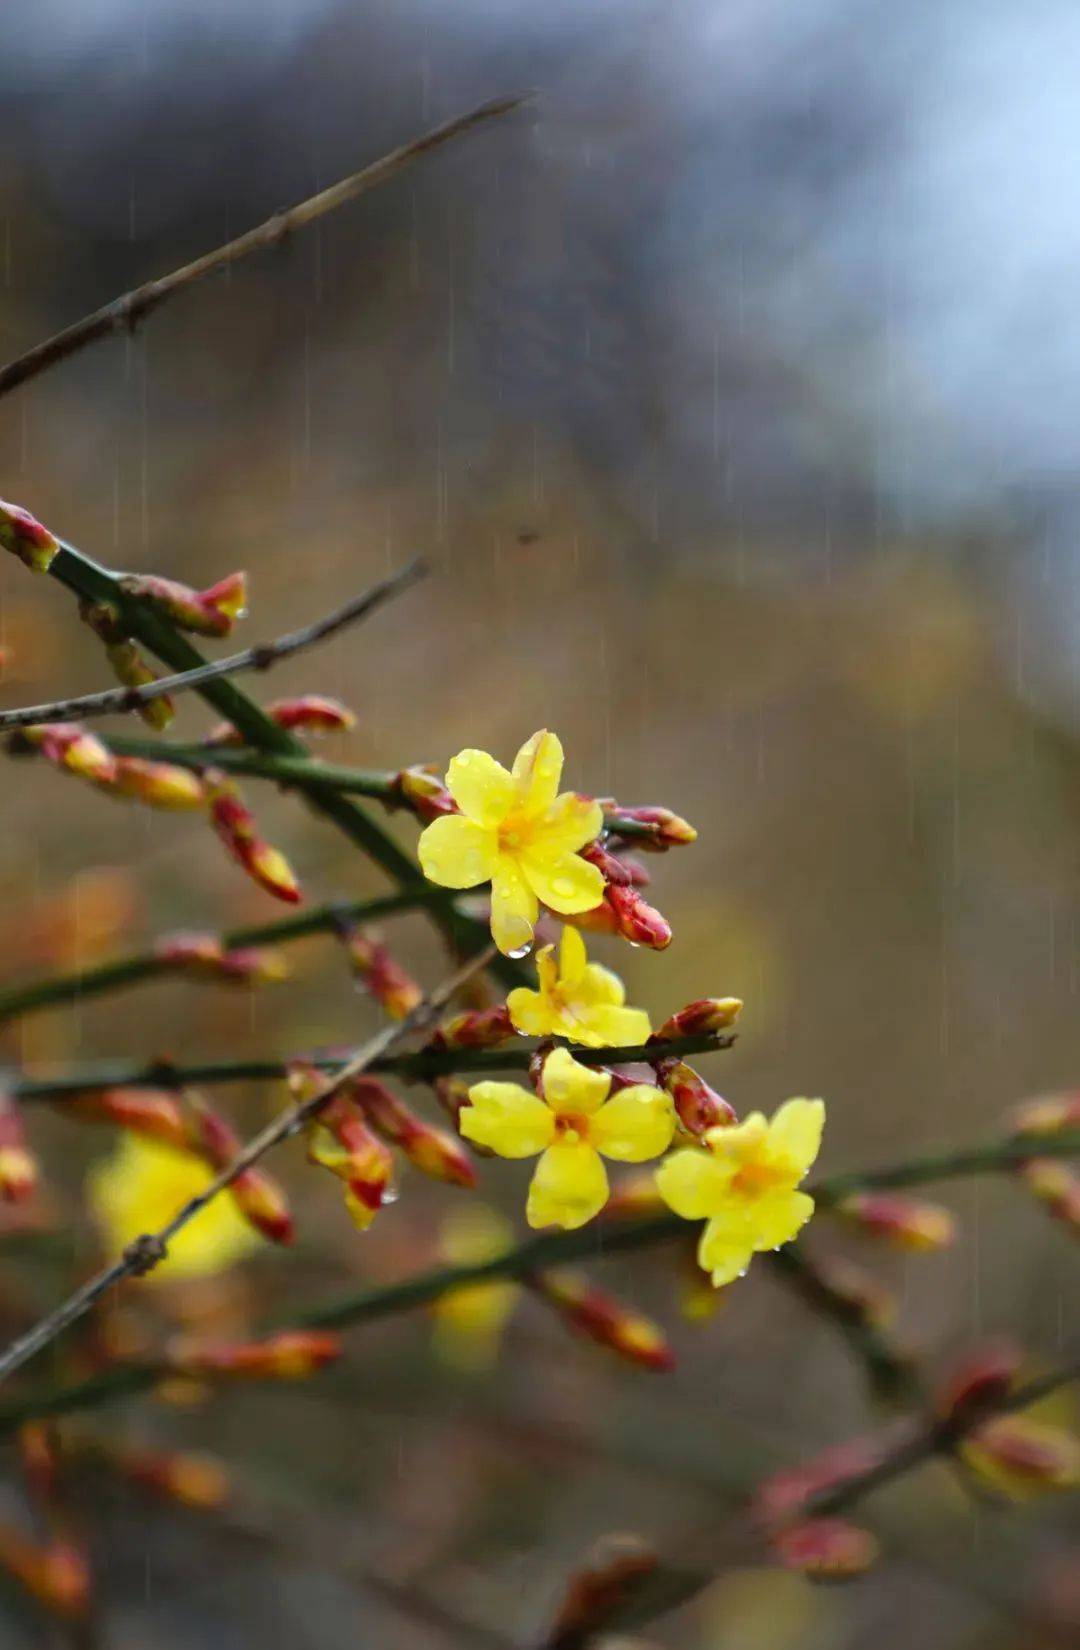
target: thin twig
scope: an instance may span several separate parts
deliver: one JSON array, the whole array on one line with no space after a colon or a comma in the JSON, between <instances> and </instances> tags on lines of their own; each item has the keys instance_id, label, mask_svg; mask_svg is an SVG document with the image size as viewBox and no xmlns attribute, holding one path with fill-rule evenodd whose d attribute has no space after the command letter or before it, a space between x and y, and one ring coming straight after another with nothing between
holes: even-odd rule
<instances>
[{"instance_id":1,"label":"thin twig","mask_svg":"<svg viewBox=\"0 0 1080 1650\"><path fill-rule=\"evenodd\" d=\"M529 100L526 96L495 99L440 125L326 189L273 216L255 228L165 276L146 283L102 307L22 354L0 369L0 396L5 394L103 337L133 330L140 320L176 293L254 253L279 246L289 236L364 193L390 180L405 167L475 126L508 113Z\"/></svg>"},{"instance_id":2,"label":"thin twig","mask_svg":"<svg viewBox=\"0 0 1080 1650\"><path fill-rule=\"evenodd\" d=\"M322 1093L286 1109L259 1131L201 1192L189 1199L158 1231L137 1236L116 1262L98 1272L56 1309L14 1341L0 1357L0 1380L4 1379L86 1313L101 1296L128 1277L145 1275L166 1257L170 1240L212 1201L267 1152L318 1113L348 1082L368 1069L374 1059L415 1030L426 1027L457 990L490 959L483 953L467 962L439 986L402 1021L386 1025L349 1060Z\"/></svg>"},{"instance_id":3,"label":"thin twig","mask_svg":"<svg viewBox=\"0 0 1080 1650\"><path fill-rule=\"evenodd\" d=\"M210 681L251 671L265 672L285 658L312 647L366 617L427 575L426 563L418 557L396 573L380 581L318 621L282 635L272 641L254 645L227 657L135 687L121 687L14 710L0 711L0 730L57 722L68 722L121 712L131 712L153 700L197 688ZM212 751L205 754L204 766L212 765ZM162 744L161 755L169 754L168 744Z\"/></svg>"}]
</instances>

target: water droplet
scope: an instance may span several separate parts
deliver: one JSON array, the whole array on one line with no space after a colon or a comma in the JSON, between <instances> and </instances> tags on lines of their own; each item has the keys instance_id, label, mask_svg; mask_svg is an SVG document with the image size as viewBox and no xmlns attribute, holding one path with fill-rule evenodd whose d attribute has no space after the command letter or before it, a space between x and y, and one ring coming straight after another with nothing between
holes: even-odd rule
<instances>
[{"instance_id":1,"label":"water droplet","mask_svg":"<svg viewBox=\"0 0 1080 1650\"><path fill-rule=\"evenodd\" d=\"M519 960L528 955L531 949L531 939L524 944L516 948L510 949L506 954L512 959Z\"/></svg>"},{"instance_id":2,"label":"water droplet","mask_svg":"<svg viewBox=\"0 0 1080 1650\"><path fill-rule=\"evenodd\" d=\"M388 1187L384 1189L381 1200L381 1205L384 1206L392 1205L398 1201L400 1194L396 1187Z\"/></svg>"},{"instance_id":3,"label":"water droplet","mask_svg":"<svg viewBox=\"0 0 1080 1650\"><path fill-rule=\"evenodd\" d=\"M553 884L553 888L556 894L561 898L565 898L572 897L576 891L576 885L569 877L555 877Z\"/></svg>"}]
</instances>

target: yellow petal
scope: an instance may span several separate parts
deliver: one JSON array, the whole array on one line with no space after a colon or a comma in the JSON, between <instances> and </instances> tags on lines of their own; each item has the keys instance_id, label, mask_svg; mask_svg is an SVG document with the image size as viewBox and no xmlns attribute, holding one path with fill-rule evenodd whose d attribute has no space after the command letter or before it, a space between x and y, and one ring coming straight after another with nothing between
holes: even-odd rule
<instances>
[{"instance_id":1,"label":"yellow petal","mask_svg":"<svg viewBox=\"0 0 1080 1650\"><path fill-rule=\"evenodd\" d=\"M554 958L555 946L550 944L540 949L536 956L536 965L540 992L546 995L554 993L559 981L559 965Z\"/></svg>"},{"instance_id":2,"label":"yellow petal","mask_svg":"<svg viewBox=\"0 0 1080 1650\"><path fill-rule=\"evenodd\" d=\"M719 1161L710 1153L696 1148L674 1152L656 1170L656 1181L661 1197L671 1210L683 1219L694 1220L711 1217L721 1209L728 1196L733 1167Z\"/></svg>"},{"instance_id":3,"label":"yellow petal","mask_svg":"<svg viewBox=\"0 0 1080 1650\"><path fill-rule=\"evenodd\" d=\"M574 853L550 849L542 837L521 855L521 866L534 893L554 911L564 914L573 914L593 909L602 902L605 884L601 871Z\"/></svg>"},{"instance_id":4,"label":"yellow petal","mask_svg":"<svg viewBox=\"0 0 1080 1650\"><path fill-rule=\"evenodd\" d=\"M510 991L506 1000L511 1022L515 1030L524 1035L538 1037L553 1035L556 1029L556 1017L549 1002L543 993L522 987Z\"/></svg>"},{"instance_id":5,"label":"yellow petal","mask_svg":"<svg viewBox=\"0 0 1080 1650\"><path fill-rule=\"evenodd\" d=\"M470 888L491 878L499 860L496 834L461 816L449 815L438 818L419 835L418 855L425 877L438 885L453 888Z\"/></svg>"},{"instance_id":6,"label":"yellow petal","mask_svg":"<svg viewBox=\"0 0 1080 1650\"><path fill-rule=\"evenodd\" d=\"M824 1102L819 1099L796 1098L788 1101L780 1107L774 1115L769 1126L768 1148L770 1160L790 1166L793 1182L801 1179L812 1165L819 1152L825 1116Z\"/></svg>"},{"instance_id":7,"label":"yellow petal","mask_svg":"<svg viewBox=\"0 0 1080 1650\"><path fill-rule=\"evenodd\" d=\"M813 1199L805 1193L794 1191L775 1191L750 1202L748 1214L754 1233L753 1245L756 1250L764 1251L776 1249L791 1241L812 1216L815 1207Z\"/></svg>"},{"instance_id":8,"label":"yellow petal","mask_svg":"<svg viewBox=\"0 0 1080 1650\"><path fill-rule=\"evenodd\" d=\"M539 730L520 748L513 765L513 775L516 785L519 806L530 815L542 812L550 807L555 801L562 772L564 758L561 744L556 735L546 730Z\"/></svg>"},{"instance_id":9,"label":"yellow petal","mask_svg":"<svg viewBox=\"0 0 1080 1650\"><path fill-rule=\"evenodd\" d=\"M578 930L570 926L564 925L559 950L558 975L560 982L565 985L573 985L583 978L588 965L587 952L583 937Z\"/></svg>"},{"instance_id":10,"label":"yellow petal","mask_svg":"<svg viewBox=\"0 0 1080 1650\"><path fill-rule=\"evenodd\" d=\"M717 1160L726 1164L732 1174L743 1164L761 1155L768 1139L768 1125L762 1113L754 1112L749 1114L737 1125L711 1128L705 1135L706 1144Z\"/></svg>"},{"instance_id":11,"label":"yellow petal","mask_svg":"<svg viewBox=\"0 0 1080 1650\"><path fill-rule=\"evenodd\" d=\"M586 966L574 992L575 1000L593 1006L622 1006L625 1001L625 989L622 981L614 972L598 964L591 963Z\"/></svg>"},{"instance_id":12,"label":"yellow petal","mask_svg":"<svg viewBox=\"0 0 1080 1650\"><path fill-rule=\"evenodd\" d=\"M572 1017L573 1029L567 1034L574 1040L588 1047L637 1047L648 1039L651 1030L648 1015L640 1009L601 1005L596 1006L580 1005L572 1002L568 1005Z\"/></svg>"},{"instance_id":13,"label":"yellow petal","mask_svg":"<svg viewBox=\"0 0 1080 1650\"><path fill-rule=\"evenodd\" d=\"M447 788L463 814L477 823L489 829L499 825L516 801L516 787L512 775L487 752L467 748L452 759L446 774Z\"/></svg>"},{"instance_id":14,"label":"yellow petal","mask_svg":"<svg viewBox=\"0 0 1080 1650\"><path fill-rule=\"evenodd\" d=\"M659 1089L649 1085L634 1085L613 1096L589 1122L589 1139L604 1156L620 1161L639 1163L660 1156L670 1144L676 1126L671 1099Z\"/></svg>"},{"instance_id":15,"label":"yellow petal","mask_svg":"<svg viewBox=\"0 0 1080 1650\"><path fill-rule=\"evenodd\" d=\"M462 1108L459 1118L460 1133L466 1138L487 1147L500 1156L511 1159L526 1158L540 1153L554 1139L555 1127L553 1114L539 1097L519 1085L507 1082L486 1080L470 1086L469 1104Z\"/></svg>"},{"instance_id":16,"label":"yellow petal","mask_svg":"<svg viewBox=\"0 0 1080 1650\"><path fill-rule=\"evenodd\" d=\"M529 1225L534 1228L555 1225L567 1228L577 1228L588 1222L604 1205L608 1196L608 1180L602 1161L592 1146L582 1140L573 1142L563 1139L551 1146L540 1158L529 1189L526 1216Z\"/></svg>"},{"instance_id":17,"label":"yellow petal","mask_svg":"<svg viewBox=\"0 0 1080 1650\"><path fill-rule=\"evenodd\" d=\"M508 855L499 853L492 876L491 932L497 946L504 955L521 954L531 944L539 911L536 898L521 872L516 861Z\"/></svg>"},{"instance_id":18,"label":"yellow petal","mask_svg":"<svg viewBox=\"0 0 1080 1650\"><path fill-rule=\"evenodd\" d=\"M557 1048L550 1053L544 1063L542 1078L542 1089L547 1103L557 1115L577 1114L589 1117L599 1110L610 1090L611 1078L609 1073L582 1065L565 1048Z\"/></svg>"},{"instance_id":19,"label":"yellow petal","mask_svg":"<svg viewBox=\"0 0 1080 1650\"><path fill-rule=\"evenodd\" d=\"M536 825L550 847L575 852L596 838L603 828L604 817L601 805L592 798L571 792L565 792L557 798Z\"/></svg>"},{"instance_id":20,"label":"yellow petal","mask_svg":"<svg viewBox=\"0 0 1080 1650\"><path fill-rule=\"evenodd\" d=\"M431 1309L434 1317L433 1340L437 1355L447 1365L465 1372L480 1372L491 1368L497 1357L502 1330L519 1297L520 1285L492 1282L466 1286L449 1291L433 1304Z\"/></svg>"},{"instance_id":21,"label":"yellow petal","mask_svg":"<svg viewBox=\"0 0 1080 1650\"><path fill-rule=\"evenodd\" d=\"M698 1261L702 1268L710 1273L714 1286L721 1287L734 1281L748 1268L753 1252L753 1240L744 1223L737 1218L726 1215L708 1221L698 1246Z\"/></svg>"}]
</instances>

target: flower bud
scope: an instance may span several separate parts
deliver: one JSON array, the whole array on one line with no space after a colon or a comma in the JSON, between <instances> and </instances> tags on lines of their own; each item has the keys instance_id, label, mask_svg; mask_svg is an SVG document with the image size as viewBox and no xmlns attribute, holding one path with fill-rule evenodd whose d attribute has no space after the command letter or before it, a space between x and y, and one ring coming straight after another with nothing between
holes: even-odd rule
<instances>
[{"instance_id":1,"label":"flower bud","mask_svg":"<svg viewBox=\"0 0 1080 1650\"><path fill-rule=\"evenodd\" d=\"M616 933L633 944L661 950L669 945L673 936L671 928L666 920L655 908L651 907L633 887L608 884L603 900L613 915Z\"/></svg>"},{"instance_id":2,"label":"flower bud","mask_svg":"<svg viewBox=\"0 0 1080 1650\"><path fill-rule=\"evenodd\" d=\"M183 1150L190 1149L189 1130L176 1096L165 1090L133 1087L90 1091L67 1098L64 1105L64 1115L95 1122L106 1122Z\"/></svg>"},{"instance_id":3,"label":"flower bud","mask_svg":"<svg viewBox=\"0 0 1080 1650\"><path fill-rule=\"evenodd\" d=\"M574 1329L615 1352L628 1361L652 1370L667 1371L675 1367L674 1354L661 1328L650 1319L596 1288L578 1274L561 1271L537 1274L529 1281L535 1292L552 1305L563 1319Z\"/></svg>"},{"instance_id":4,"label":"flower bud","mask_svg":"<svg viewBox=\"0 0 1080 1650\"><path fill-rule=\"evenodd\" d=\"M1019 1177L1040 1203L1044 1204L1050 1214L1074 1231L1080 1231L1080 1178L1062 1162L1052 1159L1033 1158L1021 1166L1018 1172Z\"/></svg>"},{"instance_id":5,"label":"flower bud","mask_svg":"<svg viewBox=\"0 0 1080 1650\"><path fill-rule=\"evenodd\" d=\"M451 1016L442 1022L430 1042L433 1047L473 1050L495 1048L512 1039L515 1035L508 1008L504 1003L490 1008L470 1010Z\"/></svg>"},{"instance_id":6,"label":"flower bud","mask_svg":"<svg viewBox=\"0 0 1080 1650\"><path fill-rule=\"evenodd\" d=\"M1009 1393L1022 1364L1023 1355L1019 1348L1007 1341L997 1340L977 1347L960 1361L946 1379L936 1396L935 1405L938 1414L945 1421L966 1422L971 1416L1001 1400Z\"/></svg>"},{"instance_id":7,"label":"flower bud","mask_svg":"<svg viewBox=\"0 0 1080 1650\"><path fill-rule=\"evenodd\" d=\"M159 1451L137 1446L126 1445L110 1448L109 1464L130 1481L170 1501L195 1510L212 1510L224 1506L231 1496L231 1485L224 1467L212 1456L175 1451Z\"/></svg>"},{"instance_id":8,"label":"flower bud","mask_svg":"<svg viewBox=\"0 0 1080 1650\"><path fill-rule=\"evenodd\" d=\"M843 1257L818 1258L815 1267L819 1280L831 1297L835 1308L841 1312L853 1323L877 1329L885 1328L895 1320L897 1308L893 1294L875 1278ZM894 1358L898 1364L904 1361L904 1354L894 1349Z\"/></svg>"},{"instance_id":9,"label":"flower bud","mask_svg":"<svg viewBox=\"0 0 1080 1650\"><path fill-rule=\"evenodd\" d=\"M0 500L0 545L14 554L33 572L47 572L60 546L55 537L27 511L20 506Z\"/></svg>"},{"instance_id":10,"label":"flower bud","mask_svg":"<svg viewBox=\"0 0 1080 1650\"><path fill-rule=\"evenodd\" d=\"M28 1491L35 1502L42 1507L47 1507L55 1500L60 1478L60 1465L57 1430L54 1423L46 1421L30 1421L18 1428L17 1441L21 1469Z\"/></svg>"},{"instance_id":11,"label":"flower bud","mask_svg":"<svg viewBox=\"0 0 1080 1650\"><path fill-rule=\"evenodd\" d=\"M16 1529L3 1525L0 1529L0 1566L17 1581L47 1610L64 1619L78 1619L84 1615L90 1602L91 1576L88 1558L83 1549L70 1540L56 1539L45 1545L32 1541Z\"/></svg>"},{"instance_id":12,"label":"flower bud","mask_svg":"<svg viewBox=\"0 0 1080 1650\"><path fill-rule=\"evenodd\" d=\"M80 615L104 644L106 656L117 682L126 687L140 688L156 682L158 678L133 640L126 635L117 610L111 604L82 601L79 608ZM175 715L175 701L167 694L136 704L136 712L147 725L159 732L167 729Z\"/></svg>"},{"instance_id":13,"label":"flower bud","mask_svg":"<svg viewBox=\"0 0 1080 1650\"><path fill-rule=\"evenodd\" d=\"M75 723L66 724L54 723L37 725L20 730L16 744L39 749L46 759L81 777L99 784L110 785L116 780L117 760L97 737Z\"/></svg>"},{"instance_id":14,"label":"flower bud","mask_svg":"<svg viewBox=\"0 0 1080 1650\"><path fill-rule=\"evenodd\" d=\"M784 1566L816 1581L835 1582L854 1579L870 1568L879 1556L879 1544L871 1533L843 1520L832 1518L815 1518L792 1526L777 1533L773 1540L774 1549Z\"/></svg>"},{"instance_id":15,"label":"flower bud","mask_svg":"<svg viewBox=\"0 0 1080 1650\"><path fill-rule=\"evenodd\" d=\"M229 1191L239 1211L251 1226L270 1241L282 1244L292 1243L295 1233L294 1224L285 1195L278 1183L259 1165L251 1165L240 1172L230 1184ZM189 1148L199 1153L212 1168L219 1170L229 1167L241 1148L241 1143L232 1126L210 1108L202 1098L189 1092L187 1097L190 1117Z\"/></svg>"},{"instance_id":16,"label":"flower bud","mask_svg":"<svg viewBox=\"0 0 1080 1650\"><path fill-rule=\"evenodd\" d=\"M677 1038L716 1034L726 1030L735 1023L742 1011L743 1003L740 999L732 997L719 998L706 998L695 1000L668 1018L654 1035L654 1040L672 1040Z\"/></svg>"},{"instance_id":17,"label":"flower bud","mask_svg":"<svg viewBox=\"0 0 1080 1650\"><path fill-rule=\"evenodd\" d=\"M206 791L198 774L169 762L122 756L115 759L114 789L121 795L154 807L174 811L199 809L206 803Z\"/></svg>"},{"instance_id":18,"label":"flower bud","mask_svg":"<svg viewBox=\"0 0 1080 1650\"><path fill-rule=\"evenodd\" d=\"M1080 1484L1080 1441L1062 1430L1032 1420L1025 1416L1013 1415L988 1420L960 1445L960 1454L965 1463L995 1488L1015 1499L1024 1499L1039 1493L1073 1488Z\"/></svg>"},{"instance_id":19,"label":"flower bud","mask_svg":"<svg viewBox=\"0 0 1080 1650\"><path fill-rule=\"evenodd\" d=\"M347 1183L347 1210L359 1230L366 1230L388 1197L392 1183L393 1161L390 1153L353 1108L340 1100L336 1100L309 1128L307 1153L309 1161L328 1170Z\"/></svg>"},{"instance_id":20,"label":"flower bud","mask_svg":"<svg viewBox=\"0 0 1080 1650\"><path fill-rule=\"evenodd\" d=\"M268 948L247 947L226 951L219 937L211 933L190 932L162 936L154 945L154 956L178 971L231 982L276 983L288 978L288 965L282 952Z\"/></svg>"},{"instance_id":21,"label":"flower bud","mask_svg":"<svg viewBox=\"0 0 1080 1650\"><path fill-rule=\"evenodd\" d=\"M179 582L154 575L128 574L120 578L120 586L126 596L146 603L184 630L204 636L223 637L231 633L237 620L245 615L246 607L246 574L238 572L229 575L201 592Z\"/></svg>"},{"instance_id":22,"label":"flower bud","mask_svg":"<svg viewBox=\"0 0 1080 1650\"><path fill-rule=\"evenodd\" d=\"M366 987L372 996L392 1019L403 1020L421 1002L423 994L419 985L395 960L387 947L378 940L356 928L342 930L341 936L352 972Z\"/></svg>"},{"instance_id":23,"label":"flower bud","mask_svg":"<svg viewBox=\"0 0 1080 1650\"><path fill-rule=\"evenodd\" d=\"M371 1126L386 1140L399 1148L410 1162L421 1172L437 1179L470 1188L476 1185L476 1174L471 1161L456 1138L420 1119L382 1083L371 1077L358 1077L349 1087L349 1096L360 1109Z\"/></svg>"},{"instance_id":24,"label":"flower bud","mask_svg":"<svg viewBox=\"0 0 1080 1650\"><path fill-rule=\"evenodd\" d=\"M443 815L457 812L455 803L434 770L419 766L399 770L394 781L394 795L389 805L405 807L412 811L420 821L426 824Z\"/></svg>"},{"instance_id":25,"label":"flower bud","mask_svg":"<svg viewBox=\"0 0 1080 1650\"><path fill-rule=\"evenodd\" d=\"M691 1066L680 1060L668 1058L657 1062L655 1069L659 1085L671 1096L677 1115L684 1128L694 1135L703 1135L709 1128L729 1126L737 1121L736 1113L729 1103L717 1094Z\"/></svg>"},{"instance_id":26,"label":"flower bud","mask_svg":"<svg viewBox=\"0 0 1080 1650\"><path fill-rule=\"evenodd\" d=\"M19 1108L10 1096L0 1090L0 1199L8 1203L21 1203L32 1195L38 1184L38 1164L26 1146Z\"/></svg>"},{"instance_id":27,"label":"flower bud","mask_svg":"<svg viewBox=\"0 0 1080 1650\"><path fill-rule=\"evenodd\" d=\"M634 879L630 868L618 857L602 844L599 839L588 844L580 850L580 857L600 870L608 886L629 887L633 885Z\"/></svg>"},{"instance_id":28,"label":"flower bud","mask_svg":"<svg viewBox=\"0 0 1080 1650\"><path fill-rule=\"evenodd\" d=\"M289 731L317 733L328 731L348 731L356 725L356 716L340 701L331 697L313 694L271 702L265 708L265 714L279 726ZM203 741L204 745L217 748L243 745L243 737L229 721L222 721L215 726Z\"/></svg>"},{"instance_id":29,"label":"flower bud","mask_svg":"<svg viewBox=\"0 0 1080 1650\"><path fill-rule=\"evenodd\" d=\"M955 1239L956 1227L951 1212L936 1204L889 1193L867 1192L853 1194L832 1207L834 1212L869 1235L881 1239L897 1248L914 1251L936 1251L950 1246Z\"/></svg>"},{"instance_id":30,"label":"flower bud","mask_svg":"<svg viewBox=\"0 0 1080 1650\"><path fill-rule=\"evenodd\" d=\"M768 1530L799 1520L799 1515L816 1499L850 1478L860 1476L875 1467L882 1456L881 1440L869 1438L853 1438L826 1450L801 1465L771 1475L759 1485L753 1499L754 1511Z\"/></svg>"},{"instance_id":31,"label":"flower bud","mask_svg":"<svg viewBox=\"0 0 1080 1650\"><path fill-rule=\"evenodd\" d=\"M254 817L243 801L238 790L224 775L214 772L204 776L212 826L230 854L253 879L269 893L288 903L299 903L301 890L290 865L281 852L265 842L257 833Z\"/></svg>"},{"instance_id":32,"label":"flower bud","mask_svg":"<svg viewBox=\"0 0 1080 1650\"><path fill-rule=\"evenodd\" d=\"M683 819L665 807L649 807L625 808L615 804L606 809L605 826L613 834L618 835L621 821L647 828L647 835L634 831L634 844L647 852L663 852L673 847L693 844L697 839L698 831Z\"/></svg>"},{"instance_id":33,"label":"flower bud","mask_svg":"<svg viewBox=\"0 0 1080 1650\"><path fill-rule=\"evenodd\" d=\"M1037 1135L1054 1134L1070 1129L1080 1129L1080 1091L1043 1096L1027 1100L1015 1109L1011 1116L1012 1133L1016 1135Z\"/></svg>"},{"instance_id":34,"label":"flower bud","mask_svg":"<svg viewBox=\"0 0 1080 1650\"><path fill-rule=\"evenodd\" d=\"M344 1350L341 1338L335 1331L294 1330L275 1333L257 1341L204 1345L183 1341L175 1342L166 1352L166 1360L170 1368L186 1374L284 1380L305 1379L339 1358Z\"/></svg>"}]
</instances>

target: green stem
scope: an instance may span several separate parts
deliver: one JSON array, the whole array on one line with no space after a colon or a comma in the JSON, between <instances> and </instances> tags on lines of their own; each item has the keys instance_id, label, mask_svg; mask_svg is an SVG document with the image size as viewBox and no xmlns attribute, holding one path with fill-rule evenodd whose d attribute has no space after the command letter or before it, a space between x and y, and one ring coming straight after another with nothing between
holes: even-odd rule
<instances>
[{"instance_id":1,"label":"green stem","mask_svg":"<svg viewBox=\"0 0 1080 1650\"><path fill-rule=\"evenodd\" d=\"M80 598L110 604L121 612L126 630L165 663L177 671L195 670L206 661L188 639L143 603L126 597L115 575L64 542L51 563L50 573ZM353 800L323 785L302 786L310 807L335 823L350 840L372 858L403 890L428 887L416 862ZM280 727L230 679L223 677L205 682L197 690L202 698L233 725L251 747L274 756L307 760L306 747L288 731ZM433 915L455 948L466 958L476 955L490 943L486 925L447 905ZM524 972L513 959L497 956L490 968L503 985L518 985L525 979Z\"/></svg>"},{"instance_id":2,"label":"green stem","mask_svg":"<svg viewBox=\"0 0 1080 1650\"><path fill-rule=\"evenodd\" d=\"M0 990L0 1023L49 1006L81 1000L173 973L184 974L184 968L150 951L115 959L69 975L58 976ZM435 904L449 897L442 890L410 890L370 900L332 903L304 911L299 915L272 923L235 929L219 936L225 951L281 943L335 930L340 922L361 923L375 920L424 905Z\"/></svg>"},{"instance_id":3,"label":"green stem","mask_svg":"<svg viewBox=\"0 0 1080 1650\"><path fill-rule=\"evenodd\" d=\"M99 1062L72 1069L54 1078L13 1077L5 1087L10 1097L25 1101L62 1099L66 1095L108 1088L156 1086L174 1088L241 1081L272 1081L287 1077L293 1059L302 1059L324 1071L335 1073L347 1063L347 1055L310 1055L305 1053L288 1059L208 1062L178 1065L167 1062ZM538 1044L516 1040L512 1045L484 1050L461 1048L424 1048L408 1053L383 1056L369 1066L373 1073L394 1074L408 1081L428 1081L442 1075L527 1069ZM716 1051L730 1046L731 1039L723 1035L703 1034L654 1044L594 1049L574 1048L575 1059L589 1065L623 1064Z\"/></svg>"}]
</instances>

